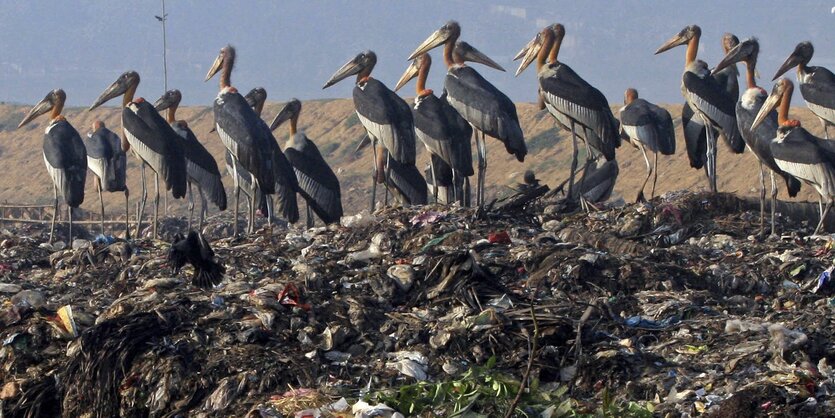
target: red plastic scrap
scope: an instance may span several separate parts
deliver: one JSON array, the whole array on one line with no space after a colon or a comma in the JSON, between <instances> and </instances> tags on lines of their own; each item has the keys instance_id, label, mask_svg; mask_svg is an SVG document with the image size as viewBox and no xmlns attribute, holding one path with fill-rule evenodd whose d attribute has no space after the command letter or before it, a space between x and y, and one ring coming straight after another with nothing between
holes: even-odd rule
<instances>
[{"instance_id":1,"label":"red plastic scrap","mask_svg":"<svg viewBox=\"0 0 835 418\"><path fill-rule=\"evenodd\" d=\"M305 303L301 303L301 298L300 293L296 285L292 283L288 283L282 291L277 298L280 304L284 306L290 307L297 306L301 308L306 311L310 311L311 307L310 305Z\"/></svg>"},{"instance_id":2,"label":"red plastic scrap","mask_svg":"<svg viewBox=\"0 0 835 418\"><path fill-rule=\"evenodd\" d=\"M511 244L511 239L509 235L506 231L499 231L501 232L496 232L488 234L488 241L493 244Z\"/></svg>"}]
</instances>

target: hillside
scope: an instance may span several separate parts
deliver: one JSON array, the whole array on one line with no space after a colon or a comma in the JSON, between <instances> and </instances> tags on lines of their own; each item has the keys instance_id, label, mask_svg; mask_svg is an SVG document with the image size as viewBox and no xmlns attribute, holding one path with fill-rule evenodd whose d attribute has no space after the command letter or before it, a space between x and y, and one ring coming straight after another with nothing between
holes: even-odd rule
<instances>
[{"instance_id":1,"label":"hillside","mask_svg":"<svg viewBox=\"0 0 835 418\"><path fill-rule=\"evenodd\" d=\"M317 144L336 171L342 183L345 213L353 213L366 206L369 189L370 156L354 154L355 146L364 134L349 99L306 101L299 125ZM551 117L544 111L537 111L533 104L521 102L518 106L520 120L528 142L529 154L524 164L516 162L497 140L488 139L488 197L505 194L508 188L521 180L521 174L527 169L533 169L541 180L552 186L558 184L567 177L570 164L571 146L570 133L556 131ZM5 175L0 178L0 202L15 203L51 203L52 187L42 161L41 145L45 119L38 119L20 130L14 129L29 108L15 105L0 105L0 159L3 163ZM745 195L756 195L758 186L758 164L750 153L740 156L732 155L724 145L719 145L718 186L721 191ZM703 171L690 169L680 131L677 125L677 153L671 158L659 157L658 194L671 190L689 189L694 190L707 189ZM641 153L627 144L617 150L621 174L614 192L628 201L632 201L645 173L645 165ZM184 107L178 113L178 118L187 120L199 138L222 164L223 146L215 134L209 134L212 122L212 112L210 107ZM90 112L79 108L68 109L64 114L85 138L95 118L101 119L112 129L119 128L119 111L111 107ZM822 131L816 117L805 108L794 108L792 114L799 117L805 127L821 137ZM137 161L130 157L129 180L133 199L139 196L140 187ZM123 198L121 194L105 195L105 202L108 213L122 213ZM97 200L91 174L88 178L88 193L82 208L97 211ZM169 213L184 213L185 202L169 199ZM280 110L281 103L269 103L264 110L264 118L271 118ZM817 196L812 188L804 187L800 200L816 200ZM424 168L428 155L419 143L418 148L419 167ZM669 109L678 125L681 105L670 105ZM288 134L282 128L277 136L282 145ZM231 179L226 177L227 190L231 191Z\"/></svg>"}]
</instances>

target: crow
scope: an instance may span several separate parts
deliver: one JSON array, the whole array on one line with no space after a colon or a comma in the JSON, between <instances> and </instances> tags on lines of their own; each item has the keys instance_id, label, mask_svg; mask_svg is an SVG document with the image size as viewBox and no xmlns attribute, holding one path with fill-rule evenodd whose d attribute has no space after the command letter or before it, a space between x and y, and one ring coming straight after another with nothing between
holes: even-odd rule
<instances>
[{"instance_id":1,"label":"crow","mask_svg":"<svg viewBox=\"0 0 835 418\"><path fill-rule=\"evenodd\" d=\"M194 272L192 278L192 284L198 287L206 289L219 284L222 280L226 269L214 259L214 253L209 244L202 235L194 231L190 231L185 239L180 233L176 235L169 251L168 259L172 266L173 274L177 275L182 267L188 262L194 267Z\"/></svg>"}]
</instances>

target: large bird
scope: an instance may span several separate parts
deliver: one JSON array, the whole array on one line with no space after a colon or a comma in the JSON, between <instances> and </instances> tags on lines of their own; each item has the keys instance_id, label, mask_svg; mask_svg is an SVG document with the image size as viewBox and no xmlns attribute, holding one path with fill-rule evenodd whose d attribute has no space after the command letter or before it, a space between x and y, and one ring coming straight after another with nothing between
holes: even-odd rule
<instances>
[{"instance_id":1,"label":"large bird","mask_svg":"<svg viewBox=\"0 0 835 418\"><path fill-rule=\"evenodd\" d=\"M672 118L668 111L656 105L638 97L638 91L630 87L625 93L624 107L620 111L621 127L628 136L630 142L641 151L645 160L648 172L637 197L637 201L644 201L644 188L651 175L654 175L650 200L654 197L658 173L658 153L665 155L674 155L676 142ZM651 167L645 148L649 148L655 155L653 166Z\"/></svg>"},{"instance_id":2,"label":"large bird","mask_svg":"<svg viewBox=\"0 0 835 418\"><path fill-rule=\"evenodd\" d=\"M562 24L554 24L541 30L534 39L523 49L525 55L517 71L517 76L535 60L540 87L540 92L545 106L557 121L558 125L572 133L572 160L567 194L573 198L574 176L578 162L578 154L577 141L578 137L585 139L587 154L586 168L594 159L592 148L609 160L615 159L615 150L620 144L618 122L612 113L607 100L601 92L583 79L567 65L557 59L566 32ZM578 127L582 135L577 134Z\"/></svg>"},{"instance_id":3,"label":"large bird","mask_svg":"<svg viewBox=\"0 0 835 418\"><path fill-rule=\"evenodd\" d=\"M365 51L360 53L341 67L326 83L323 88L327 88L348 77L356 74L356 80L353 92L353 100L358 117L371 141L371 145L374 152L373 177L371 200L372 212L376 203L376 183L391 184L391 172L394 166L400 170L398 177L405 180L404 174L413 181L415 172L423 184L423 189L426 190L425 182L415 166L415 137L413 117L408 104L385 85L371 76L377 61L377 55L372 51ZM399 182L405 189L403 195L408 204L426 204L426 196L421 196L420 190L408 187L411 182Z\"/></svg>"},{"instance_id":4,"label":"large bird","mask_svg":"<svg viewBox=\"0 0 835 418\"><path fill-rule=\"evenodd\" d=\"M682 76L681 92L685 99L696 115L702 119L706 127L712 127L716 129L706 129L707 136L706 147L706 162L711 192L717 192L716 177L716 155L717 133L723 136L733 152L740 153L744 152L745 144L740 135L735 116L735 98L711 76L706 63L696 59L701 33L700 27L696 25L690 25L680 31L656 50L655 55L681 45L688 45L685 57L685 70Z\"/></svg>"},{"instance_id":5,"label":"large bird","mask_svg":"<svg viewBox=\"0 0 835 418\"><path fill-rule=\"evenodd\" d=\"M485 202L485 179L487 164L487 151L485 135L496 138L503 143L507 152L515 156L522 163L527 153L524 135L519 122L515 105L508 97L480 75L475 69L466 65L464 57L460 52L456 54L456 42L460 36L461 30L460 25L454 21L449 21L433 33L409 56L410 60L444 44L443 57L448 70L444 85L446 100L473 126L478 157L477 205L482 206ZM471 60L504 71L502 67L483 54L478 54Z\"/></svg>"},{"instance_id":6,"label":"large bird","mask_svg":"<svg viewBox=\"0 0 835 418\"><path fill-rule=\"evenodd\" d=\"M147 191L145 173L145 166L149 165L155 174L155 185L153 237L157 237L160 192L159 187L159 177L162 176L165 182L166 190L170 190L175 198L185 198L187 187L186 164L179 138L168 123L162 118L152 105L141 97L133 99L140 80L139 74L134 71L128 71L123 74L103 92L88 110L92 110L111 99L122 95L122 123L123 139L121 145L124 151L132 150L141 163L142 195L137 222L136 236L139 236L147 198Z\"/></svg>"},{"instance_id":7,"label":"large bird","mask_svg":"<svg viewBox=\"0 0 835 418\"><path fill-rule=\"evenodd\" d=\"M83 142L77 131L66 119L62 114L66 98L65 92L59 88L49 92L39 103L34 106L20 123L18 129L30 122L38 116L51 112L48 125L45 130L43 149L44 161L53 183L54 198L53 215L49 237L49 243L53 243L55 222L58 216L59 194L62 198L67 206L69 227L68 232L68 241L72 241L72 209L80 206L83 202L87 168L86 150Z\"/></svg>"},{"instance_id":8,"label":"large bird","mask_svg":"<svg viewBox=\"0 0 835 418\"><path fill-rule=\"evenodd\" d=\"M446 182L438 177L446 177L446 169L450 170L451 177L449 183L453 191L453 199L463 205L467 202L466 195L469 191L469 182L468 177L474 175L471 150L472 127L447 101L445 96L438 98L431 89L426 89L426 81L431 65L430 54L424 53L415 58L401 77L395 88L395 92L416 76L416 95L412 111L415 123L415 131L417 136L430 152L430 173L432 177L433 191L436 203L438 199L438 186Z\"/></svg>"},{"instance_id":9,"label":"large bird","mask_svg":"<svg viewBox=\"0 0 835 418\"><path fill-rule=\"evenodd\" d=\"M284 152L287 159L293 168L300 187L299 191L307 203L307 226L312 228L313 224L312 210L326 224L338 223L344 213L341 202L341 190L338 178L321 154L316 144L303 133L296 130L302 105L298 99L293 98L284 106L271 123L270 129L274 130L284 122L289 121L289 137L286 143Z\"/></svg>"},{"instance_id":10,"label":"large bird","mask_svg":"<svg viewBox=\"0 0 835 418\"><path fill-rule=\"evenodd\" d=\"M186 237L182 237L179 233L175 238L169 250L168 256L168 260L171 264L173 274L177 275L182 267L187 263L191 264L194 269L192 277L192 285L202 288L207 289L219 284L222 280L226 269L215 259L215 255L208 242L201 233L191 230Z\"/></svg>"},{"instance_id":11,"label":"large bird","mask_svg":"<svg viewBox=\"0 0 835 418\"><path fill-rule=\"evenodd\" d=\"M793 67L797 66L797 78L801 95L809 108L820 120L824 130L825 139L829 139L828 132L828 127L835 124L835 75L825 67L808 65L815 51L811 42L805 41L798 44L795 49L780 67L773 78L775 80Z\"/></svg>"},{"instance_id":12,"label":"large bird","mask_svg":"<svg viewBox=\"0 0 835 418\"><path fill-rule=\"evenodd\" d=\"M233 158L233 168L236 172L239 165L251 173L250 196L256 196L256 187L267 195L273 195L275 191L275 181L270 132L263 122L248 104L245 99L231 83L231 76L236 56L235 50L230 44L221 49L206 76L205 81L209 80L220 71L219 93L214 101L213 110L216 130L222 142ZM239 184L236 183L233 228L234 234L238 234L238 205L240 194ZM254 231L255 205L251 204L249 214L250 224L249 233ZM272 220L272 199L268 199L268 219Z\"/></svg>"},{"instance_id":13,"label":"large bird","mask_svg":"<svg viewBox=\"0 0 835 418\"><path fill-rule=\"evenodd\" d=\"M166 92L153 104L158 111L167 110L166 120L180 137L186 163L186 169L188 177L188 197L189 205L188 230L192 230L192 220L195 207L192 188L196 186L200 197L201 205L198 221L198 230L202 231L204 219L208 209L207 201L209 198L216 207L223 212L227 206L227 198L225 190L217 163L212 155L199 141L185 120L177 120L175 115L183 95L179 90L174 89Z\"/></svg>"},{"instance_id":14,"label":"large bird","mask_svg":"<svg viewBox=\"0 0 835 418\"><path fill-rule=\"evenodd\" d=\"M751 128L752 123L766 100L767 93L756 84L755 74L760 42L755 38L749 38L728 51L723 59L714 69L714 73L720 72L738 62L744 62L746 66L746 78L747 88L736 105L736 116L740 132L749 150L753 152L760 165L760 219L761 229L764 225L765 201L766 189L764 167L768 167L771 180L771 235L775 233L775 219L777 191L775 173L784 178L789 196L794 198L802 187L798 179L779 168L771 152L771 144L778 127L776 112L771 111L755 129Z\"/></svg>"},{"instance_id":15,"label":"large bird","mask_svg":"<svg viewBox=\"0 0 835 418\"><path fill-rule=\"evenodd\" d=\"M813 234L816 235L822 227L835 197L835 143L815 136L802 127L799 121L788 118L789 109L794 86L787 78L781 78L774 86L772 91L759 111L752 124L752 129L755 129L768 118L769 113L779 105L777 116L778 127L776 132L776 136L770 144L771 152L778 167L815 188L820 195L821 203L825 200L825 207L821 206L819 222Z\"/></svg>"},{"instance_id":16,"label":"large bird","mask_svg":"<svg viewBox=\"0 0 835 418\"><path fill-rule=\"evenodd\" d=\"M88 133L85 145L87 156L87 165L96 177L95 183L100 197L101 221L101 230L104 235L104 219L105 213L102 192L124 192L125 198L125 224L126 238L130 239L129 216L129 190L126 184L127 154L121 149L121 138L115 133L107 128L102 121L96 120L93 125L93 132Z\"/></svg>"}]
</instances>

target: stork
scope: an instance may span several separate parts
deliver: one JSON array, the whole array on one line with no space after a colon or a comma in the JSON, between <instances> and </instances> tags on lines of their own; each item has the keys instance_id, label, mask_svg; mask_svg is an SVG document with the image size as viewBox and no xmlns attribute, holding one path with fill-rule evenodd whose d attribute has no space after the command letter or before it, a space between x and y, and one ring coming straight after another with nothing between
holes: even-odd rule
<instances>
[{"instance_id":1,"label":"stork","mask_svg":"<svg viewBox=\"0 0 835 418\"><path fill-rule=\"evenodd\" d=\"M187 177L185 160L179 138L170 126L149 103L141 97L133 99L140 80L139 74L134 71L126 71L102 93L88 110L93 110L109 100L122 95L122 127L123 135L121 146L125 153L132 148L134 155L141 161L141 175L143 190L137 222L136 235L139 236L147 198L147 191L145 173L145 166L149 165L155 174L154 220L152 230L153 238L157 237L160 192L159 187L159 175L163 176L167 190L171 190L174 198L184 198L186 193Z\"/></svg>"},{"instance_id":2,"label":"stork","mask_svg":"<svg viewBox=\"0 0 835 418\"><path fill-rule=\"evenodd\" d=\"M707 136L705 124L700 117L694 117L695 113L686 101L682 107L681 119L683 134L689 161L692 168L699 169L704 168L707 175L707 166L705 165L707 145ZM719 85L730 94L734 102L738 101L739 93L738 70L734 64L721 70L712 75ZM725 55L740 42L734 34L726 33L722 40L722 45ZM711 127L712 135L717 136L718 132Z\"/></svg>"},{"instance_id":3,"label":"stork","mask_svg":"<svg viewBox=\"0 0 835 418\"><path fill-rule=\"evenodd\" d=\"M102 192L124 192L125 198L125 222L126 238L130 240L129 215L129 190L126 184L127 155L121 148L119 136L105 126L104 122L96 120L93 125L93 132L88 134L85 143L87 155L87 165L96 177L95 183L100 198L101 218L101 230L104 235L104 219L105 213Z\"/></svg>"},{"instance_id":4,"label":"stork","mask_svg":"<svg viewBox=\"0 0 835 418\"><path fill-rule=\"evenodd\" d=\"M221 49L205 78L206 82L220 71L219 93L214 101L213 110L216 130L222 142L233 158L233 170L237 173L238 164L251 173L250 196L255 196L257 187L266 195L275 194L275 180L270 141L271 136L267 128L236 88L231 85L231 73L234 65L236 54L235 49L230 44ZM238 183L235 189L235 202L233 226L234 235L238 233L238 206L240 191ZM249 218L250 222L249 233L254 231L255 204L250 206ZM272 200L268 198L268 220L272 219Z\"/></svg>"},{"instance_id":5,"label":"stork","mask_svg":"<svg viewBox=\"0 0 835 418\"><path fill-rule=\"evenodd\" d=\"M665 109L638 97L638 92L633 88L628 88L625 93L624 107L620 109L621 126L628 136L630 142L641 151L646 162L648 173L639 192L636 201L644 201L644 188L651 175L653 175L653 181L650 200L654 197L658 173L658 153L660 152L664 155L673 155L675 151L675 134L671 115ZM645 148L649 148L655 155L653 166L651 167Z\"/></svg>"},{"instance_id":6,"label":"stork","mask_svg":"<svg viewBox=\"0 0 835 418\"><path fill-rule=\"evenodd\" d=\"M198 230L202 231L204 219L207 212L207 196L219 210L224 211L227 206L227 198L217 163L214 158L196 137L186 121L176 119L176 112L183 95L179 90L173 89L163 94L154 104L157 111L167 110L165 118L181 139L181 145L183 149L186 162L186 168L188 179L188 199L189 205L188 230L192 230L192 221L194 209L193 186L197 187L201 203L198 224Z\"/></svg>"},{"instance_id":7,"label":"stork","mask_svg":"<svg viewBox=\"0 0 835 418\"><path fill-rule=\"evenodd\" d=\"M280 148L272 132L261 117L267 96L266 90L261 87L255 87L244 97L258 117L258 123L268 130L269 137L268 144L274 170L276 196L278 201L278 210L289 223L296 223L299 219L298 203L296 194L300 192L298 180L292 166ZM266 204L267 197L259 191L256 197L262 210Z\"/></svg>"},{"instance_id":8,"label":"stork","mask_svg":"<svg viewBox=\"0 0 835 418\"><path fill-rule=\"evenodd\" d=\"M579 127L585 140L587 155L586 167L594 160L592 148L603 154L607 160L615 159L615 150L620 144L618 122L612 113L605 96L583 79L567 65L557 59L566 32L562 24L555 24L541 30L535 39L528 44L526 53L517 72L517 76L536 59L540 91L545 105L561 127L571 131L573 148L571 169L569 177L568 195L573 197L574 177L578 162L577 129Z\"/></svg>"},{"instance_id":9,"label":"stork","mask_svg":"<svg viewBox=\"0 0 835 418\"><path fill-rule=\"evenodd\" d=\"M735 99L711 76L706 63L696 59L701 33L700 27L696 25L691 25L686 27L656 50L655 55L681 45L688 45L685 57L685 70L682 76L681 92L688 104L708 128L712 127L717 130L706 129L706 162L711 192L717 192L716 177L716 133L722 134L734 153L740 153L744 151L745 144L741 137L737 126L734 107Z\"/></svg>"},{"instance_id":10,"label":"stork","mask_svg":"<svg viewBox=\"0 0 835 418\"><path fill-rule=\"evenodd\" d=\"M316 144L303 133L296 130L302 105L298 99L293 98L284 106L271 123L270 129L275 130L284 122L289 121L289 131L290 135L284 150L287 159L292 166L299 183L301 193L307 204L307 226L312 228L314 221L312 215L313 211L326 224L338 223L344 213L341 202L341 190L338 178L321 154Z\"/></svg>"},{"instance_id":11,"label":"stork","mask_svg":"<svg viewBox=\"0 0 835 418\"><path fill-rule=\"evenodd\" d=\"M518 161L523 162L527 152L523 131L520 126L515 105L508 97L485 79L473 68L466 65L462 53L455 53L456 42L460 36L461 28L457 21L449 21L423 41L408 58L410 60L439 46L444 44L443 57L448 70L444 84L446 99L473 128L478 156L478 164L477 205L482 206L485 202L485 180L487 161L486 135L496 138L503 143L507 152L515 156ZM483 54L477 54L470 60L504 71L498 64Z\"/></svg>"},{"instance_id":12,"label":"stork","mask_svg":"<svg viewBox=\"0 0 835 418\"><path fill-rule=\"evenodd\" d=\"M451 171L451 178L449 182L453 190L453 198L463 206L467 200L465 196L469 191L469 182L468 177L474 174L471 149L472 128L464 118L447 102L446 97L438 98L431 89L426 89L426 81L431 65L431 58L429 54L423 53L413 60L396 85L395 92L403 87L407 82L416 77L416 95L412 109L416 135L431 153L430 160L433 189L436 204L438 199L439 172L445 172L447 168ZM436 168L438 159L444 165ZM458 187L459 181L464 187Z\"/></svg>"},{"instance_id":13,"label":"stork","mask_svg":"<svg viewBox=\"0 0 835 418\"><path fill-rule=\"evenodd\" d=\"M619 174L619 168L616 159L608 160L599 160L595 163L588 166L578 187L573 190L576 196L572 196L575 200L580 199L580 194L582 194L582 198L590 205L608 200L611 196Z\"/></svg>"},{"instance_id":14,"label":"stork","mask_svg":"<svg viewBox=\"0 0 835 418\"><path fill-rule=\"evenodd\" d=\"M828 127L835 124L835 75L825 67L808 65L815 51L811 42L805 41L798 44L794 50L781 66L773 78L775 80L792 68L797 66L797 78L801 94L808 107L820 120L824 130L825 139L829 139L828 132Z\"/></svg>"},{"instance_id":15,"label":"stork","mask_svg":"<svg viewBox=\"0 0 835 418\"><path fill-rule=\"evenodd\" d=\"M408 104L382 83L370 76L377 62L377 55L369 50L360 53L341 67L326 83L323 88L327 88L352 75L356 75L356 81L353 93L353 100L356 112L370 139L374 153L373 176L371 199L371 211L375 208L377 183L388 183L393 165L405 171L410 165L422 180L422 177L415 167L415 142L414 121ZM416 201L410 203L425 202L426 198L415 194ZM394 160L399 164L392 164L389 160ZM385 170L384 174L378 170Z\"/></svg>"},{"instance_id":16,"label":"stork","mask_svg":"<svg viewBox=\"0 0 835 418\"><path fill-rule=\"evenodd\" d=\"M53 183L54 198L53 217L50 228L49 243L53 243L55 223L58 216L59 200L59 193L67 206L69 227L68 232L68 241L72 242L72 209L80 206L83 202L87 168L86 149L78 133L62 114L66 98L65 92L59 88L51 91L37 104L33 107L17 127L19 129L39 116L51 111L49 122L45 130L43 149L44 161Z\"/></svg>"},{"instance_id":17,"label":"stork","mask_svg":"<svg viewBox=\"0 0 835 418\"><path fill-rule=\"evenodd\" d=\"M835 197L835 143L816 137L803 128L798 120L789 119L788 115L793 89L793 83L785 78L781 78L774 86L772 91L759 111L752 124L752 129L756 129L778 105L777 118L778 126L776 136L770 144L771 152L778 167L815 188L820 196L820 219L813 235L817 235L823 225ZM824 208L822 200L826 201Z\"/></svg>"},{"instance_id":18,"label":"stork","mask_svg":"<svg viewBox=\"0 0 835 418\"><path fill-rule=\"evenodd\" d=\"M775 235L775 219L777 191L775 176L777 174L784 178L789 196L794 198L800 190L801 184L798 179L779 168L771 152L771 143L776 134L778 126L776 111L769 112L755 130L751 128L752 123L765 102L767 95L765 91L756 84L755 74L760 42L755 38L749 38L728 51L723 59L715 68L714 73L720 72L738 62L744 62L746 66L746 78L747 88L736 105L736 116L740 133L747 146L759 161L760 169L760 225L764 229L765 200L766 188L764 166L769 168L771 183L771 234Z\"/></svg>"}]
</instances>

